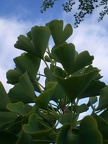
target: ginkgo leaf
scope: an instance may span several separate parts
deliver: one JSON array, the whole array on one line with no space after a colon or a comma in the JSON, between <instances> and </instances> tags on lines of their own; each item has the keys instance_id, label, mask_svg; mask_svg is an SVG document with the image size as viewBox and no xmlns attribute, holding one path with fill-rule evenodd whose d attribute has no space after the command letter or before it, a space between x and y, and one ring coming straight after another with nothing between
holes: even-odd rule
<instances>
[{"instance_id":1,"label":"ginkgo leaf","mask_svg":"<svg viewBox=\"0 0 108 144\"><path fill-rule=\"evenodd\" d=\"M98 126L96 120L91 116L85 116L87 117L83 118L80 124L79 133L79 140L81 144L102 144L102 136L98 128Z\"/></svg>"},{"instance_id":2,"label":"ginkgo leaf","mask_svg":"<svg viewBox=\"0 0 108 144\"><path fill-rule=\"evenodd\" d=\"M63 31L63 21L61 20L54 20L46 24L49 28L51 32L52 36L56 46L63 44L72 34L73 32L72 28L70 24L67 24L64 29Z\"/></svg>"},{"instance_id":3,"label":"ginkgo leaf","mask_svg":"<svg viewBox=\"0 0 108 144\"><path fill-rule=\"evenodd\" d=\"M42 137L48 136L48 134L50 134L53 130L55 126L51 128L47 129L49 128L45 129L42 129L40 128L38 123L36 114L31 114L33 115L30 115L29 119L28 124L24 124L23 129L24 132L28 134L32 135L39 138L39 137L43 138Z\"/></svg>"},{"instance_id":4,"label":"ginkgo leaf","mask_svg":"<svg viewBox=\"0 0 108 144\"><path fill-rule=\"evenodd\" d=\"M35 47L35 54L38 58L39 57L43 59L43 56L45 52L47 47L48 47L48 43L50 35L50 31L48 27L44 26L36 26L32 28L31 31L31 35L34 47Z\"/></svg>"},{"instance_id":5,"label":"ginkgo leaf","mask_svg":"<svg viewBox=\"0 0 108 144\"><path fill-rule=\"evenodd\" d=\"M33 102L34 98L36 98L33 86L27 73L28 72L24 73L21 77L20 76L19 83L15 84L16 85L12 88L10 90L8 94L11 101L12 102L17 102L21 101L25 103L32 102Z\"/></svg>"}]
</instances>

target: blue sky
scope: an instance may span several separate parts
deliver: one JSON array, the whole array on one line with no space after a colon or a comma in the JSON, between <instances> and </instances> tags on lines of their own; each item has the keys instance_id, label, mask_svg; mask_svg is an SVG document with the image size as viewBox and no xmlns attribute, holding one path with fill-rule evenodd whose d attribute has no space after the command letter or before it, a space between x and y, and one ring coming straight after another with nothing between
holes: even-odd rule
<instances>
[{"instance_id":1,"label":"blue sky","mask_svg":"<svg viewBox=\"0 0 108 144\"><path fill-rule=\"evenodd\" d=\"M72 16L73 13L66 13L62 10L61 1L62 0L58 0L61 2L56 2L56 3L53 9L48 9L47 12L41 13L40 12L40 8L43 1L44 0L0 0L0 80L3 84L7 91L8 91L10 87L11 86L6 84L6 73L9 69L13 69L14 65L13 58L20 55L21 53L22 52L14 48L14 43L16 42L17 38L20 34L25 34L30 30L32 26L37 25L44 25L48 22L54 19L63 19L65 24L69 23L73 25L74 20ZM103 21L99 23L97 22L98 16L98 11L95 11L93 15L89 17L86 18L84 22L80 24L80 26L76 29L73 28L73 34L68 40L68 42L70 42L74 43L78 52L85 51L83 50L88 50L91 55L94 55L95 59L93 65L97 67L101 70L101 74L103 75L103 79L107 84L108 82L108 66L107 68L108 62L108 26L107 28L108 22L108 17L106 16Z\"/></svg>"}]
</instances>

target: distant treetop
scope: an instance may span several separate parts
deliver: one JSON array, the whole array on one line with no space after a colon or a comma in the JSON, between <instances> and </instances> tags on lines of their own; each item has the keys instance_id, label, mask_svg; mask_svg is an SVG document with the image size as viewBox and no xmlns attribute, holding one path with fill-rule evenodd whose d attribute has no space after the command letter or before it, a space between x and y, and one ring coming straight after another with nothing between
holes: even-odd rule
<instances>
[{"instance_id":1,"label":"distant treetop","mask_svg":"<svg viewBox=\"0 0 108 144\"><path fill-rule=\"evenodd\" d=\"M66 0L66 2L64 3L61 2L62 6L63 6L63 10L67 12L71 12L73 8L74 5L77 5L76 10L73 16L74 16L75 20L74 25L75 27L79 27L77 26L81 23L80 22L84 20L85 16L89 14L89 15L93 14L93 11L98 8L100 8L99 16L98 21L101 21L104 17L104 16L108 14L108 0L78 0L80 1L72 0ZM56 1L60 1L58 0L44 0L42 4L40 12L41 11L43 13L45 11L49 8L52 8L54 5Z\"/></svg>"}]
</instances>

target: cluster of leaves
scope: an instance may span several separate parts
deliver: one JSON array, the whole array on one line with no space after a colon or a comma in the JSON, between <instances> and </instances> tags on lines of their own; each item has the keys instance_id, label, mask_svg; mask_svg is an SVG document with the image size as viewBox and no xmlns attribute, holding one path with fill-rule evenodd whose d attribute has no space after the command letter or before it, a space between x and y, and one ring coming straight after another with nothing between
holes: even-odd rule
<instances>
[{"instance_id":1,"label":"cluster of leaves","mask_svg":"<svg viewBox=\"0 0 108 144\"><path fill-rule=\"evenodd\" d=\"M27 36L21 35L18 37L18 41L16 42L15 47L21 50L25 51L19 56L14 59L15 64L15 68L7 72L7 82L13 84L13 88L11 88L7 94L1 82L0 85L0 143L17 144L71 144L69 143L78 144L108 144L108 100L108 86L105 85L105 83L100 81L101 76L99 72L98 68L92 66L92 62L94 58L86 51L79 53L75 50L75 46L71 43L67 43L66 41L72 34L72 28L70 24L67 24L64 28L62 20L54 20L43 26L34 26L31 31L27 33ZM86 116L80 120L78 117L89 109L92 108L91 115ZM44 74L40 74L39 70L41 66L41 61L45 62ZM50 36L52 36L54 42L54 46L50 49L48 46ZM41 84L39 79L44 76L45 80L45 84L43 85ZM86 104L84 98L88 98L87 102ZM83 103L79 104L80 100L83 100ZM98 98L99 96L99 103L97 107Z\"/></svg>"},{"instance_id":2,"label":"cluster of leaves","mask_svg":"<svg viewBox=\"0 0 108 144\"><path fill-rule=\"evenodd\" d=\"M74 15L75 21L74 25L76 26L74 27L79 27L77 26L81 23L80 22L84 20L85 16L89 14L91 15L95 9L100 7L103 10L100 10L99 15L99 19L97 20L101 21L104 17L104 16L108 14L108 0L100 0L102 1L96 0L81 0L77 1L73 0L66 0L66 3L64 4L62 4L64 11L69 12L71 12L73 8L74 5L77 5L76 9L77 8ZM54 2L58 0L44 0L41 7L42 8L41 10L42 14L47 9L54 6L55 3Z\"/></svg>"}]
</instances>

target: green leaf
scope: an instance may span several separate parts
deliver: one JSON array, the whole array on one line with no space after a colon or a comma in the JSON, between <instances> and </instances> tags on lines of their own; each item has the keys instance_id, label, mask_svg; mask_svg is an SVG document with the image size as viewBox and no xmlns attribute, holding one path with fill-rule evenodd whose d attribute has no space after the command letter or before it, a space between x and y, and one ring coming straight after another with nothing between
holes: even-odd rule
<instances>
[{"instance_id":1,"label":"green leaf","mask_svg":"<svg viewBox=\"0 0 108 144\"><path fill-rule=\"evenodd\" d=\"M63 89L67 95L68 97L71 101L72 103L77 97L81 97L79 96L84 92L91 82L96 76L98 72L99 71L96 70L92 71L88 73L77 76L72 76L66 79L64 79L60 77L57 76L55 72L54 75L56 78L58 82Z\"/></svg>"},{"instance_id":2,"label":"green leaf","mask_svg":"<svg viewBox=\"0 0 108 144\"><path fill-rule=\"evenodd\" d=\"M47 84L46 91L45 91L38 96L34 101L35 103L36 101L36 103L39 107L43 107L47 108L48 106L49 101L50 101L54 90L57 83L53 82L50 82Z\"/></svg>"},{"instance_id":3,"label":"green leaf","mask_svg":"<svg viewBox=\"0 0 108 144\"><path fill-rule=\"evenodd\" d=\"M6 74L7 79L7 83L13 84L13 85L19 82L19 78L20 78L22 74L20 70L17 68L13 69L15 70L9 70Z\"/></svg>"},{"instance_id":4,"label":"green leaf","mask_svg":"<svg viewBox=\"0 0 108 144\"><path fill-rule=\"evenodd\" d=\"M57 137L57 141L56 139L57 144L68 144L68 133L71 128L71 126L68 122L67 124L64 124L61 128Z\"/></svg>"},{"instance_id":5,"label":"green leaf","mask_svg":"<svg viewBox=\"0 0 108 144\"><path fill-rule=\"evenodd\" d=\"M63 44L72 34L73 31L71 25L69 24L66 25L63 31L63 21L61 20L54 20L46 24L49 28L51 32L52 36L56 46Z\"/></svg>"},{"instance_id":6,"label":"green leaf","mask_svg":"<svg viewBox=\"0 0 108 144\"><path fill-rule=\"evenodd\" d=\"M98 97L89 97L89 100L87 105L90 106L96 103L98 99L96 98Z\"/></svg>"},{"instance_id":7,"label":"green leaf","mask_svg":"<svg viewBox=\"0 0 108 144\"><path fill-rule=\"evenodd\" d=\"M104 110L100 115L104 120L108 122L108 108Z\"/></svg>"},{"instance_id":8,"label":"green leaf","mask_svg":"<svg viewBox=\"0 0 108 144\"><path fill-rule=\"evenodd\" d=\"M6 106L10 101L9 97L6 92L1 82L0 83L0 111L8 110L6 108Z\"/></svg>"},{"instance_id":9,"label":"green leaf","mask_svg":"<svg viewBox=\"0 0 108 144\"><path fill-rule=\"evenodd\" d=\"M98 131L98 126L96 120L91 116L87 116L84 118L83 119L80 124L79 132L79 136L80 140L79 138L80 144L102 144L102 136L99 130Z\"/></svg>"},{"instance_id":10,"label":"green leaf","mask_svg":"<svg viewBox=\"0 0 108 144\"><path fill-rule=\"evenodd\" d=\"M108 86L107 86L103 88L100 93L99 104L97 108L97 110L101 110L107 108L108 108Z\"/></svg>"},{"instance_id":11,"label":"green leaf","mask_svg":"<svg viewBox=\"0 0 108 144\"><path fill-rule=\"evenodd\" d=\"M39 58L43 59L43 56L45 52L47 47L48 47L48 43L50 35L50 31L48 27L44 26L36 26L31 29L31 33L33 44L35 48L35 56L39 57Z\"/></svg>"},{"instance_id":12,"label":"green leaf","mask_svg":"<svg viewBox=\"0 0 108 144\"><path fill-rule=\"evenodd\" d=\"M27 72L29 76L32 81L35 81L36 77L36 75L38 71L40 64L40 59L32 55L27 53L23 53L21 56L14 58L14 61L19 70L23 73L25 73L27 70Z\"/></svg>"},{"instance_id":13,"label":"green leaf","mask_svg":"<svg viewBox=\"0 0 108 144\"><path fill-rule=\"evenodd\" d=\"M79 136L74 134L69 134L68 137L68 144L79 144Z\"/></svg>"},{"instance_id":14,"label":"green leaf","mask_svg":"<svg viewBox=\"0 0 108 144\"><path fill-rule=\"evenodd\" d=\"M65 69L68 74L71 74L79 70L92 63L93 57L92 55L91 57L87 51L85 51L76 56L75 46L74 45L70 43L71 44L63 43L65 44L61 45L58 47L54 49L52 54L57 57L57 60L62 64L64 69Z\"/></svg>"},{"instance_id":15,"label":"green leaf","mask_svg":"<svg viewBox=\"0 0 108 144\"><path fill-rule=\"evenodd\" d=\"M26 107L23 102L18 102L16 103L10 103L7 105L7 109L12 112L13 112L23 117L26 116L27 116L28 112L27 114Z\"/></svg>"},{"instance_id":16,"label":"green leaf","mask_svg":"<svg viewBox=\"0 0 108 144\"><path fill-rule=\"evenodd\" d=\"M104 121L106 120L101 117L95 114L93 114L93 116L97 122L98 126L98 128L100 131L102 135L104 140L108 140L108 122Z\"/></svg>"},{"instance_id":17,"label":"green leaf","mask_svg":"<svg viewBox=\"0 0 108 144\"><path fill-rule=\"evenodd\" d=\"M75 122L78 118L78 114L72 113L66 113L68 114L63 114L57 115L57 118L63 126L64 124L68 123L72 123L71 124L73 127Z\"/></svg>"},{"instance_id":18,"label":"green leaf","mask_svg":"<svg viewBox=\"0 0 108 144\"><path fill-rule=\"evenodd\" d=\"M21 35L18 37L18 40L15 44L14 46L16 46L14 47L25 51L29 53L34 54L35 53L35 49L29 38L25 36Z\"/></svg>"},{"instance_id":19,"label":"green leaf","mask_svg":"<svg viewBox=\"0 0 108 144\"><path fill-rule=\"evenodd\" d=\"M38 138L40 137L41 138L47 136L49 135L47 134L49 134L53 131L54 127L52 128L40 129L37 119L37 118L36 114L31 114L30 118L29 116L29 120L28 124L24 124L23 129L24 132L28 134L32 135Z\"/></svg>"},{"instance_id":20,"label":"green leaf","mask_svg":"<svg viewBox=\"0 0 108 144\"><path fill-rule=\"evenodd\" d=\"M0 128L4 127L4 126L9 124L10 125L14 122L17 117L18 116L11 112L0 112Z\"/></svg>"},{"instance_id":21,"label":"green leaf","mask_svg":"<svg viewBox=\"0 0 108 144\"><path fill-rule=\"evenodd\" d=\"M0 131L0 143L3 144L15 144L18 138L15 134L8 132L4 131Z\"/></svg>"},{"instance_id":22,"label":"green leaf","mask_svg":"<svg viewBox=\"0 0 108 144\"><path fill-rule=\"evenodd\" d=\"M79 105L75 105L73 108L74 112L78 114L79 114L88 110L88 106L85 104L80 104L82 105L77 106Z\"/></svg>"},{"instance_id":23,"label":"green leaf","mask_svg":"<svg viewBox=\"0 0 108 144\"><path fill-rule=\"evenodd\" d=\"M80 96L80 98L83 98L96 96L100 95L100 91L103 90L101 89L105 87L105 83L98 80L93 80L87 88Z\"/></svg>"},{"instance_id":24,"label":"green leaf","mask_svg":"<svg viewBox=\"0 0 108 144\"><path fill-rule=\"evenodd\" d=\"M73 66L75 57L75 48L73 44L64 44L54 49L53 53L55 54L59 61L63 66L63 67L69 75L70 74L71 74L73 70Z\"/></svg>"},{"instance_id":25,"label":"green leaf","mask_svg":"<svg viewBox=\"0 0 108 144\"><path fill-rule=\"evenodd\" d=\"M19 83L15 84L15 86L11 89L10 90L8 94L11 101L12 102L16 102L21 101L25 103L33 102L33 99L36 98L34 91L34 89L29 77L27 73L28 72L24 73L21 77L20 76Z\"/></svg>"},{"instance_id":26,"label":"green leaf","mask_svg":"<svg viewBox=\"0 0 108 144\"><path fill-rule=\"evenodd\" d=\"M27 134L22 131L21 135L16 143L17 144L32 144L33 143L33 139L32 139L31 135Z\"/></svg>"}]
</instances>

